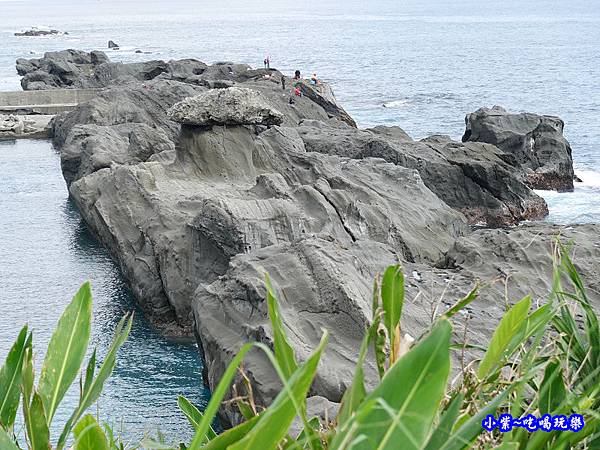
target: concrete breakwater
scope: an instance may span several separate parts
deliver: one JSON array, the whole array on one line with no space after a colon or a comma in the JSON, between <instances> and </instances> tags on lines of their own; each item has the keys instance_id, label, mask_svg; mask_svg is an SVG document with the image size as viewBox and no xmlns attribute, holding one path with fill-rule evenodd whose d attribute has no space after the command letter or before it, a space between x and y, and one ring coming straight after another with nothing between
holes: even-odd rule
<instances>
[{"instance_id":1,"label":"concrete breakwater","mask_svg":"<svg viewBox=\"0 0 600 450\"><path fill-rule=\"evenodd\" d=\"M51 138L49 123L56 114L70 111L80 104L93 98L97 95L98 89L58 89L54 90L16 91L0 92L0 139L33 138Z\"/></svg>"},{"instance_id":2,"label":"concrete breakwater","mask_svg":"<svg viewBox=\"0 0 600 450\"><path fill-rule=\"evenodd\" d=\"M91 99L97 95L98 89L57 89L55 90L19 91L0 92L0 114L30 114L53 115L74 109L78 104Z\"/></svg>"}]
</instances>

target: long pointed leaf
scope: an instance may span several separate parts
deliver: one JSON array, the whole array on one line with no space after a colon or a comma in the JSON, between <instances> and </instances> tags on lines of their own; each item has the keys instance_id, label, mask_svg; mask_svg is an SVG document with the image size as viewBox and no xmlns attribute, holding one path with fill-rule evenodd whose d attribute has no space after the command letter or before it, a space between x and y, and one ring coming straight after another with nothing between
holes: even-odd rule
<instances>
[{"instance_id":1,"label":"long pointed leaf","mask_svg":"<svg viewBox=\"0 0 600 450\"><path fill-rule=\"evenodd\" d=\"M24 357L28 346L28 341L30 347L31 341L28 337L28 329L25 325L20 332L15 342L10 350L5 363L0 370L0 426L7 430L12 429L19 403L21 377Z\"/></svg>"},{"instance_id":2,"label":"long pointed leaf","mask_svg":"<svg viewBox=\"0 0 600 450\"><path fill-rule=\"evenodd\" d=\"M447 440L451 434L452 430L457 418L464 399L464 395L459 393L452 400L441 417L438 425L432 434L424 450L438 450Z\"/></svg>"},{"instance_id":3,"label":"long pointed leaf","mask_svg":"<svg viewBox=\"0 0 600 450\"><path fill-rule=\"evenodd\" d=\"M106 436L104 432L93 416L88 414L89 415L84 416L74 428L75 442L72 450L110 450Z\"/></svg>"},{"instance_id":4,"label":"long pointed leaf","mask_svg":"<svg viewBox=\"0 0 600 450\"><path fill-rule=\"evenodd\" d=\"M488 375L492 369L498 365L505 355L506 350L516 334L518 333L527 317L531 304L531 298L527 296L511 307L501 320L493 334L488 349L478 367L477 375L481 379Z\"/></svg>"},{"instance_id":5,"label":"long pointed leaf","mask_svg":"<svg viewBox=\"0 0 600 450\"><path fill-rule=\"evenodd\" d=\"M72 427L84 413L99 398L105 382L110 376L115 366L118 351L128 338L133 322L133 315L128 316L126 315L120 321L116 328L112 343L106 356L96 376L92 382L88 381L88 374L93 370L88 367L86 371L86 383L79 404L65 425L57 444L57 450L61 450L64 446ZM90 364L95 358L95 351L91 359Z\"/></svg>"},{"instance_id":6,"label":"long pointed leaf","mask_svg":"<svg viewBox=\"0 0 600 450\"><path fill-rule=\"evenodd\" d=\"M404 300L404 278L402 266L398 264L397 265L389 266L384 273L381 288L381 297L384 314L383 320L387 330L390 343L394 343L394 335L396 328L399 323L402 311Z\"/></svg>"},{"instance_id":7,"label":"long pointed leaf","mask_svg":"<svg viewBox=\"0 0 600 450\"><path fill-rule=\"evenodd\" d=\"M539 393L539 408L540 414L552 414L561 404L566 395L566 389L562 378L561 365L558 361L552 361L547 364Z\"/></svg>"},{"instance_id":8,"label":"long pointed leaf","mask_svg":"<svg viewBox=\"0 0 600 450\"><path fill-rule=\"evenodd\" d=\"M34 391L32 398L32 402L28 409L28 413L25 418L28 437L31 446L31 450L48 450L50 445L49 440L49 429L42 399L38 393Z\"/></svg>"},{"instance_id":9,"label":"long pointed leaf","mask_svg":"<svg viewBox=\"0 0 600 450\"><path fill-rule=\"evenodd\" d=\"M89 340L91 324L92 308L92 299L90 285L87 281L82 286L71 302L64 311L51 338L42 368L38 387L39 393L42 399L49 424L51 423L57 408L69 387L77 377L83 361Z\"/></svg>"},{"instance_id":10,"label":"long pointed leaf","mask_svg":"<svg viewBox=\"0 0 600 450\"><path fill-rule=\"evenodd\" d=\"M303 365L298 368L289 379L288 386L281 391L267 410L261 416L260 420L244 438L231 446L229 450L237 450L256 449L267 450L276 449L278 444L285 436L297 412L295 404L303 403L316 373L318 364L327 342L327 333L325 333L318 347Z\"/></svg>"},{"instance_id":11,"label":"long pointed leaf","mask_svg":"<svg viewBox=\"0 0 600 450\"><path fill-rule=\"evenodd\" d=\"M9 435L4 429L0 428L0 448L4 450L21 450L17 446L13 441Z\"/></svg>"},{"instance_id":12,"label":"long pointed leaf","mask_svg":"<svg viewBox=\"0 0 600 450\"><path fill-rule=\"evenodd\" d=\"M367 397L346 430L339 431L332 444L332 449L346 449L354 440L353 449L358 450L388 450L397 449L400 442L405 450L419 449L424 446L432 423L443 395L450 370L450 359L449 350L451 331L451 324L446 320L440 320L431 333L420 342L390 368L381 382ZM369 408L368 414L363 412L363 408Z\"/></svg>"},{"instance_id":13,"label":"long pointed leaf","mask_svg":"<svg viewBox=\"0 0 600 450\"><path fill-rule=\"evenodd\" d=\"M186 417L192 426L195 431L202 420L203 415L196 406L191 403L188 399L180 395L177 401L180 409ZM217 435L214 430L210 427L207 434L209 441L218 436Z\"/></svg>"},{"instance_id":14,"label":"long pointed leaf","mask_svg":"<svg viewBox=\"0 0 600 450\"><path fill-rule=\"evenodd\" d=\"M267 290L267 301L269 316L272 324L274 345L274 354L286 378L289 378L297 368L297 364L294 352L288 341L280 314L277 300L268 275L267 273L265 276L265 283Z\"/></svg>"}]
</instances>

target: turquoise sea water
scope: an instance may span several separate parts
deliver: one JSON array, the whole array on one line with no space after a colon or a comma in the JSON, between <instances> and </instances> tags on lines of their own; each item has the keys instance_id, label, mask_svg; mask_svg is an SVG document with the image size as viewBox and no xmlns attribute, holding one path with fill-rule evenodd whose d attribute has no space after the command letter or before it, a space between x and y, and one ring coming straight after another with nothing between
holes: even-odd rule
<instances>
[{"instance_id":1,"label":"turquoise sea water","mask_svg":"<svg viewBox=\"0 0 600 450\"><path fill-rule=\"evenodd\" d=\"M165 1L103 0L0 0L0 90L19 89L19 79L13 68L17 57L39 57L46 51L68 48L105 49L109 38L122 45L119 51L106 50L111 59L125 61L195 57L204 61L233 60L259 66L268 54L273 66L291 74L296 68L332 82L339 100L361 126L395 123L417 139L436 132L460 138L464 128L464 115L480 107L499 104L508 109L560 115L566 122L566 135L573 147L576 171L584 181L570 194L542 193L550 205L551 222L599 222L600 216L600 91L597 86L600 65L600 10L596 1L512 0L499 2L468 0L291 1L224 0L219 2L184 0ZM134 306L116 267L88 233L69 201L60 173L58 157L47 143L27 141L0 146L0 355L5 354L21 323L28 320L36 329L39 342L48 342L50 328L71 294L84 279L91 278L96 292L95 341L105 349L112 328L123 311ZM116 375L99 408L113 421L123 420L125 429L133 436L158 425L175 434L187 429L184 419L173 412L176 393L185 393L202 403L207 396L200 386L201 364L194 347L165 341L138 315L135 330L123 353ZM12 36L14 32L33 26L45 26L67 31L69 35L25 38ZM135 54L137 48L151 54Z\"/></svg>"}]
</instances>

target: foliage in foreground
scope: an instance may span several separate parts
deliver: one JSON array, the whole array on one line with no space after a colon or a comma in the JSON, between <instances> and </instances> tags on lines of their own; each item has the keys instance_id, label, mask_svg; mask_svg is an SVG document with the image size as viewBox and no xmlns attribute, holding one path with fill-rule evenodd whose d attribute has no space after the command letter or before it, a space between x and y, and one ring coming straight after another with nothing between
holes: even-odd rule
<instances>
[{"instance_id":1,"label":"foliage in foreground","mask_svg":"<svg viewBox=\"0 0 600 450\"><path fill-rule=\"evenodd\" d=\"M299 363L287 338L273 288L267 278L267 303L273 331L273 349L259 343L246 343L229 365L203 414L185 398L179 397L178 404L195 431L192 443L175 447L149 440L143 441L139 447L151 449L258 449L379 449L457 450L468 448L536 449L600 448L600 374L600 328L580 278L564 248L556 258L553 291L543 306L533 310L531 297L525 297L507 310L486 346L481 348L483 358L464 368L458 381L450 383L452 351L464 351L466 344L451 344L452 331L451 318L477 298L477 287L438 318L427 332L411 346L411 340L402 335L401 320L404 297L404 280L401 266L390 266L374 285L372 322L360 348L353 382L345 393L337 417L328 423L306 415L306 400L328 337L324 331L320 344L306 361ZM24 327L0 372L0 449L18 449L13 433L15 415L22 398L26 440L30 450L49 449L48 429L57 406L69 385L75 380L87 348L91 310L91 298L88 285L84 285L62 316L49 346L38 385L34 388L31 358L31 335ZM124 447L114 439L110 429L103 430L93 416L82 414L97 398L114 365L116 352L126 338L132 321L122 319L108 354L94 379L95 353L91 357L81 381L81 399L55 446L62 450L69 435L73 433L75 449L119 450ZM259 409L250 396L237 398L237 404L245 422L219 435L210 426L246 354L257 347L266 354L282 381L283 389L268 408ZM559 431L529 433L521 428L504 434L484 431L480 423L489 414L496 415L510 412L515 418L533 414L568 415L575 412L585 417L585 427L581 432ZM363 366L371 348L381 377L379 384L369 393L365 387ZM304 429L296 436L289 436L290 425L299 417ZM561 283L566 280L570 286L566 290Z\"/></svg>"}]
</instances>

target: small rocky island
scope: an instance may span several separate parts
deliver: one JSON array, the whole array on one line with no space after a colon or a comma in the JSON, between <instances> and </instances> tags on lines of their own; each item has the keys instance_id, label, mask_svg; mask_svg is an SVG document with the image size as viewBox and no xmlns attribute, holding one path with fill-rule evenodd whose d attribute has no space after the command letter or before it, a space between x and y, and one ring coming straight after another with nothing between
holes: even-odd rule
<instances>
[{"instance_id":1,"label":"small rocky island","mask_svg":"<svg viewBox=\"0 0 600 450\"><path fill-rule=\"evenodd\" d=\"M538 221L548 214L546 202L531 189L573 189L572 149L562 135L563 123L557 117L510 113L497 107L468 114L462 143L441 135L415 141L399 127L360 128L336 100L329 85L296 81L301 97L289 91L294 80L286 77L287 90L281 87L281 72L228 62L209 65L193 59L122 64L110 62L103 52L68 51L48 53L41 59L16 61L24 89L99 88L97 96L52 120L53 141L61 154L62 169L70 194L87 224L114 256L146 314L168 333L196 337L206 362L206 382L214 389L229 361L246 341L272 342L263 281L267 271L278 294L292 344L300 358L305 358L318 342L323 328L330 331L331 339L312 389L313 397L334 408L352 378L358 348L371 314L370 295L374 276L390 263L402 262L407 276L403 330L417 337L438 311L468 293L479 280L486 284L480 297L457 322L468 321L468 340L475 344L483 342L503 314L506 303L533 292L536 301L544 302L551 285L553 244L557 235L572 243L578 268L589 284L591 301L600 306L599 225L556 226ZM256 351L246 358L245 369L259 404L269 404L281 387L266 357ZM223 406L222 417L229 423L239 422L233 407ZM373 361L366 369L367 380L377 380Z\"/></svg>"}]
</instances>

